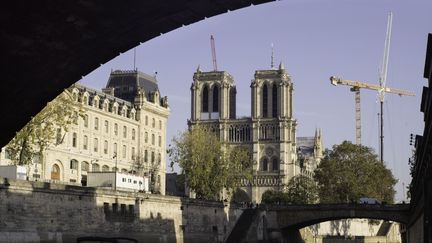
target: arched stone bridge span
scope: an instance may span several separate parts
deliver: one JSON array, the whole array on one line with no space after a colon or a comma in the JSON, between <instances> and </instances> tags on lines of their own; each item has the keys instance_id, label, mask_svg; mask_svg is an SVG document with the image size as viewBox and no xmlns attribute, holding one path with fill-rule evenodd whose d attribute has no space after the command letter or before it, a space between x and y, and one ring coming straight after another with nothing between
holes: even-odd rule
<instances>
[{"instance_id":1,"label":"arched stone bridge span","mask_svg":"<svg viewBox=\"0 0 432 243\"><path fill-rule=\"evenodd\" d=\"M89 73L118 55L165 32L229 11L274 0L178 0L174 1L142 0L119 1L105 0L44 0L36 1L16 0L4 2L0 9L0 37L2 49L0 57L1 76L0 80L1 86L0 105L3 115L1 123L0 147L4 146L25 124L51 100L67 87L76 82Z\"/></svg>"},{"instance_id":2,"label":"arched stone bridge span","mask_svg":"<svg viewBox=\"0 0 432 243\"><path fill-rule=\"evenodd\" d=\"M270 217L272 214L274 218L270 220L275 220L279 229L290 228L294 228L298 229L315 224L331 220L334 220L350 218L363 218L387 220L407 224L409 220L409 216L410 205L408 204L377 205L361 204L317 204L313 205L304 205L300 206L292 205L281 206L283 205L267 206L264 207Z\"/></svg>"}]
</instances>

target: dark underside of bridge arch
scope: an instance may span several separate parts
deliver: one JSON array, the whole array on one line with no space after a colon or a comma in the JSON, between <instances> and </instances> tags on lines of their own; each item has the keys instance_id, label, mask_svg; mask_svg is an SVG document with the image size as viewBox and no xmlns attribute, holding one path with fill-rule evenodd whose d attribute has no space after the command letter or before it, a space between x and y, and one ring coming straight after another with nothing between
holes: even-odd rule
<instances>
[{"instance_id":1,"label":"dark underside of bridge arch","mask_svg":"<svg viewBox=\"0 0 432 243\"><path fill-rule=\"evenodd\" d=\"M405 224L409 223L409 215L410 205L406 204L384 205L373 205L351 204L319 204L315 205L295 206L287 206L284 208L279 208L274 210L277 214L277 221L280 229L297 229L323 222L335 220L354 218L361 218L383 220L393 221Z\"/></svg>"},{"instance_id":2,"label":"dark underside of bridge arch","mask_svg":"<svg viewBox=\"0 0 432 243\"><path fill-rule=\"evenodd\" d=\"M1 76L1 109L3 116L1 120L0 147L4 146L13 136L17 130L21 128L44 106L64 89L103 64L120 54L140 44L169 31L228 11L266 2L273 0L178 0L174 1L144 0L117 1L103 0L43 0L33 1L16 0L3 2L0 11L0 30L1 52L0 56Z\"/></svg>"}]
</instances>

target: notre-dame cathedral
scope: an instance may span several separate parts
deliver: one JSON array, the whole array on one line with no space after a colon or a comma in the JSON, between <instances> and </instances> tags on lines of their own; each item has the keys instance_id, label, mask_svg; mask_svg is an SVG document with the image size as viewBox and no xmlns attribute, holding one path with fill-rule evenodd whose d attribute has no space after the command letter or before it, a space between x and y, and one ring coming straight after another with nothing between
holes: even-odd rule
<instances>
[{"instance_id":1,"label":"notre-dame cathedral","mask_svg":"<svg viewBox=\"0 0 432 243\"><path fill-rule=\"evenodd\" d=\"M257 70L251 83L251 117L236 119L236 87L234 79L230 74L224 71L216 71L204 72L199 69L194 73L191 89L191 118L189 122L189 126L201 124L211 128L222 140L233 146L246 146L253 156L253 181L247 181L243 179L241 189L248 195L249 199L255 202L260 202L262 194L267 190L282 190L292 177L301 174L312 176L314 170L322 158L322 144L321 131L315 131L315 137L296 137L296 128L297 122L293 117L293 102L292 98L293 84L290 76L281 62L278 69L262 70Z\"/></svg>"}]
</instances>

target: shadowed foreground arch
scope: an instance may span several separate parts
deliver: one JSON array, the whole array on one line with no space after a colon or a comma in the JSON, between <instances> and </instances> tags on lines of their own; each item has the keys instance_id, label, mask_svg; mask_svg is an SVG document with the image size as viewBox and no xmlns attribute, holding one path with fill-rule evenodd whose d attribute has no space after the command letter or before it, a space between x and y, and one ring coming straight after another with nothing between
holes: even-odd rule
<instances>
[{"instance_id":1,"label":"shadowed foreground arch","mask_svg":"<svg viewBox=\"0 0 432 243\"><path fill-rule=\"evenodd\" d=\"M271 213L275 213L277 225L279 229L290 228L298 229L315 224L327 221L351 218L363 218L387 220L407 224L409 220L409 211L410 207L409 204L379 205L355 204L317 204L315 205L310 205L296 206L292 205L282 206L269 206L266 210Z\"/></svg>"},{"instance_id":2,"label":"shadowed foreground arch","mask_svg":"<svg viewBox=\"0 0 432 243\"><path fill-rule=\"evenodd\" d=\"M273 0L183 0L169 1L147 0L116 1L104 0L71 0L59 1L51 0L31 1L18 0L4 2L0 10L0 36L2 51L0 56L1 78L1 89L0 102L3 114L8 114L1 119L2 131L0 135L0 147L4 146L14 135L16 131L20 129L38 112L51 100L69 86L100 66L118 55L146 41L177 28L223 13L256 4L272 1Z\"/></svg>"}]
</instances>

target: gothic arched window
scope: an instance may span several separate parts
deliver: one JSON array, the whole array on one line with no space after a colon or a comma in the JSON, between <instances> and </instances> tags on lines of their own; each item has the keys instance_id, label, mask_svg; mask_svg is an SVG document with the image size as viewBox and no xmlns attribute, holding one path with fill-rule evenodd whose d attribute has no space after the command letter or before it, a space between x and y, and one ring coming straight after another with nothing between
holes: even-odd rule
<instances>
[{"instance_id":1,"label":"gothic arched window","mask_svg":"<svg viewBox=\"0 0 432 243\"><path fill-rule=\"evenodd\" d=\"M267 85L265 84L263 85L262 98L262 102L263 110L262 108L263 113L262 116L264 117L268 117L268 94Z\"/></svg>"},{"instance_id":2,"label":"gothic arched window","mask_svg":"<svg viewBox=\"0 0 432 243\"><path fill-rule=\"evenodd\" d=\"M219 112L219 88L218 86L214 86L213 89L213 112Z\"/></svg>"},{"instance_id":3,"label":"gothic arched window","mask_svg":"<svg viewBox=\"0 0 432 243\"><path fill-rule=\"evenodd\" d=\"M278 85L274 84L272 90L272 117L277 117L278 108L277 110L278 103L277 90L277 86Z\"/></svg>"},{"instance_id":4,"label":"gothic arched window","mask_svg":"<svg viewBox=\"0 0 432 243\"><path fill-rule=\"evenodd\" d=\"M268 163L267 158L264 158L262 161L262 166L263 164L262 169L264 171L268 171Z\"/></svg>"},{"instance_id":5,"label":"gothic arched window","mask_svg":"<svg viewBox=\"0 0 432 243\"><path fill-rule=\"evenodd\" d=\"M272 163L272 170L275 171L279 170L278 162L277 158L273 158Z\"/></svg>"},{"instance_id":6,"label":"gothic arched window","mask_svg":"<svg viewBox=\"0 0 432 243\"><path fill-rule=\"evenodd\" d=\"M202 96L202 112L206 112L210 111L208 109L208 103L209 99L208 88L207 86L204 86Z\"/></svg>"}]
</instances>

